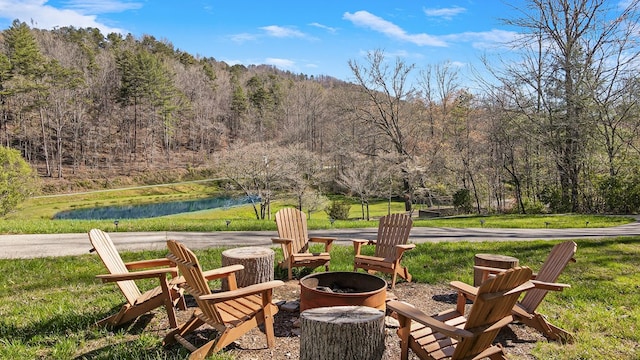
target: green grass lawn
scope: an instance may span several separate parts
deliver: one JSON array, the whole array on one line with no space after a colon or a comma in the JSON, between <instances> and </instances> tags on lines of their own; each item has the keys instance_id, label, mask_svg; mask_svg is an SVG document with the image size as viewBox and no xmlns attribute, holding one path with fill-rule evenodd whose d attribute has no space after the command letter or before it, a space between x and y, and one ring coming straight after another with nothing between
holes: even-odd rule
<instances>
[{"instance_id":1,"label":"green grass lawn","mask_svg":"<svg viewBox=\"0 0 640 360\"><path fill-rule=\"evenodd\" d=\"M114 331L93 326L94 322L114 312L122 305L123 297L113 284L102 284L93 276L104 272L104 268L96 254L53 258L14 260L0 260L0 353L2 359L50 358L55 359L183 359L188 353L180 347L162 348L161 341L164 331L143 329L123 329ZM556 325L575 333L576 343L563 345L555 343L539 342L533 352L538 359L638 359L640 355L640 237L595 240L578 240L577 263L570 263L558 281L573 285L563 292L549 294L538 310L549 317ZM473 283L473 254L483 252L504 254L518 257L521 265L528 265L536 272L556 241L504 242L418 244L415 250L407 252L404 261L418 283L445 284L454 279ZM347 246L335 246L332 252L332 271L348 271L352 270L353 250ZM195 251L205 269L220 267L222 248ZM126 261L163 256L162 250L122 254ZM282 256L280 250L274 248L278 257ZM227 358L223 353L219 358Z\"/></svg>"}]
</instances>

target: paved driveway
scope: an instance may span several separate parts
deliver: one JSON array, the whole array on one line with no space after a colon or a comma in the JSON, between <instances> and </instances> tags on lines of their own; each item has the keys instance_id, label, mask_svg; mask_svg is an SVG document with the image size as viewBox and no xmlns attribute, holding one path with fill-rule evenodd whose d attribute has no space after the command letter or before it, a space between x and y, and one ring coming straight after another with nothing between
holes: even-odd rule
<instances>
[{"instance_id":1,"label":"paved driveway","mask_svg":"<svg viewBox=\"0 0 640 360\"><path fill-rule=\"evenodd\" d=\"M410 241L416 243L454 241L522 241L544 239L548 240L557 239L596 238L624 236L640 236L640 221L616 227L602 228L568 229L502 229L480 228L463 229L457 228L432 228L414 227L411 232ZM145 250L166 249L166 239L173 239L183 242L189 247L195 249L212 247L259 246L272 246L271 237L277 236L275 231L224 231L220 232L111 232L110 234L116 246L122 250ZM0 258L29 258L86 254L91 247L86 233L74 234L0 235ZM373 228L345 229L310 231L311 235L338 237L337 244L350 245L350 239L355 238L375 239L377 229Z\"/></svg>"}]
</instances>

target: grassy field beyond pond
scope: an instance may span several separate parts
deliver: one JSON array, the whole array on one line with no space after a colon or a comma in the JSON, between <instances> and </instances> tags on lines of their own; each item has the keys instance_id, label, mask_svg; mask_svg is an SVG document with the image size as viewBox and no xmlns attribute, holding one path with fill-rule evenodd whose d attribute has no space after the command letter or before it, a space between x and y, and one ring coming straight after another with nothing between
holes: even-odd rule
<instances>
[{"instance_id":1,"label":"grassy field beyond pond","mask_svg":"<svg viewBox=\"0 0 640 360\"><path fill-rule=\"evenodd\" d=\"M131 205L190 200L223 195L220 191L207 181L163 186L153 186L42 197L29 199L17 210L3 217L0 226L0 234L67 233L83 233L93 228L100 228L106 231L115 231L114 221L118 220L118 231L210 231L275 230L275 223L272 219L257 220L254 209L251 205L215 209L142 219L70 220L51 220L56 213L68 210L121 205L126 206ZM634 221L634 218L619 216L572 215L503 215L481 216L460 216L444 218L416 219L414 227L446 227L469 228L477 227L498 228L560 228L607 227L620 225ZM328 215L323 211L317 211L309 214L309 229L350 228L377 227L376 219L388 213L404 212L404 203L381 200L372 202L369 207L370 221L362 220L362 210L360 204L352 203L349 220L337 220L332 224ZM295 202L284 200L273 201L270 211L272 215L279 209L285 206L295 206Z\"/></svg>"},{"instance_id":2,"label":"grassy field beyond pond","mask_svg":"<svg viewBox=\"0 0 640 360\"><path fill-rule=\"evenodd\" d=\"M188 353L181 347L163 348L161 342L164 331L147 331L143 328L121 329L114 332L92 326L94 322L118 310L124 300L113 284L102 284L93 276L104 272L104 267L96 255L20 260L0 260L0 337L0 359L52 358L58 359L184 359ZM543 342L538 343L533 354L539 359L640 359L640 287L640 237L596 240L578 240L577 262L569 265L558 281L573 285L563 292L550 294L538 310L549 317L553 323L573 332L576 337L575 343L565 345ZM472 283L473 254L480 252L497 253L519 257L521 264L530 266L534 271L538 270L556 241L534 241L530 242L503 242L418 244L415 249L407 253L404 262L410 269L416 282L431 284L445 284L454 279ZM335 246L332 252L332 271L348 271L352 270L353 250L347 246ZM220 267L222 247L196 251L204 269ZM166 255L163 251L123 253L125 261L153 258ZM228 355L223 353L211 359L229 359ZM274 248L278 257L282 256L279 249ZM143 287L149 287L152 283L143 283Z\"/></svg>"}]
</instances>

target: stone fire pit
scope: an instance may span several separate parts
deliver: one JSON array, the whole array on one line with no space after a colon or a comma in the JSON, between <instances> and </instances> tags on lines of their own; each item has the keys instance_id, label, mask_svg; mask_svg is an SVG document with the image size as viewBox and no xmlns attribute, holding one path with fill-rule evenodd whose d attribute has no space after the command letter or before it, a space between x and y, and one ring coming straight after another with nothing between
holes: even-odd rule
<instances>
[{"instance_id":1,"label":"stone fire pit","mask_svg":"<svg viewBox=\"0 0 640 360\"><path fill-rule=\"evenodd\" d=\"M300 311L320 307L343 306L366 306L385 311L386 292L387 284L385 280L376 276L365 273L349 272L323 272L321 273L314 273L304 277L300 281Z\"/></svg>"}]
</instances>

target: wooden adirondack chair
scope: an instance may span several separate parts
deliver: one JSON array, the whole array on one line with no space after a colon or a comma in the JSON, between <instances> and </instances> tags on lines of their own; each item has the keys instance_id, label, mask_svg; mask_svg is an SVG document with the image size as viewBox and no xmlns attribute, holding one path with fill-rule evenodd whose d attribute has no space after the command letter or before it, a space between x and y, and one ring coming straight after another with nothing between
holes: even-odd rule
<instances>
[{"instance_id":1,"label":"wooden adirondack chair","mask_svg":"<svg viewBox=\"0 0 640 360\"><path fill-rule=\"evenodd\" d=\"M288 278L290 281L293 277L292 272L293 267L302 267L315 268L319 266L325 266L325 270L329 271L330 254L329 253L333 242L337 238L329 237L308 237L306 214L294 208L283 208L275 214L278 233L278 238L272 238L272 243L281 244L284 258L279 264L280 267L288 269ZM324 252L316 253L310 253L309 248L310 242L324 243Z\"/></svg>"},{"instance_id":2,"label":"wooden adirondack chair","mask_svg":"<svg viewBox=\"0 0 640 360\"><path fill-rule=\"evenodd\" d=\"M97 252L110 274L99 275L95 276L105 282L115 282L127 300L119 312L98 322L99 325L107 324L116 326L127 323L156 308L164 305L166 310L171 329L177 327L177 321L174 307L177 306L182 309L187 309L181 290L177 285L180 280L177 276L179 271L174 263L165 258L124 263L108 234L98 229L93 229L88 232L90 241L93 247L91 251ZM143 293L139 289L134 280L146 279L157 278L160 285ZM168 279L168 273L172 278Z\"/></svg>"},{"instance_id":3,"label":"wooden adirondack chair","mask_svg":"<svg viewBox=\"0 0 640 360\"><path fill-rule=\"evenodd\" d=\"M195 254L184 245L174 240L169 240L167 243L170 253L167 258L176 262L181 273L186 281L185 288L195 299L198 305L190 320L177 329L167 334L164 340L165 345L178 342L191 351L190 359L203 359L209 355L219 351L244 334L255 327L264 324L268 347L273 347L275 343L275 336L273 326L273 316L278 312L278 308L272 302L272 292L275 287L284 285L283 281L276 280L252 285L242 288L237 288L235 272L243 269L243 265L233 265L203 272ZM216 338L197 348L184 338L188 334L205 324L211 325L217 333ZM214 293L209 289L208 280L226 278L230 290Z\"/></svg>"},{"instance_id":4,"label":"wooden adirondack chair","mask_svg":"<svg viewBox=\"0 0 640 360\"><path fill-rule=\"evenodd\" d=\"M507 359L502 347L498 345L491 345L501 328L509 324L512 320L511 310L522 291L532 288L533 284L529 280L532 273L528 267L517 267L508 270L485 282L478 289L477 296L467 318L455 309L443 312L433 316L428 316L410 304L395 300L389 301L386 307L396 313L400 324L397 332L401 340L401 359L407 360L409 347L420 359L480 359L488 357L492 359Z\"/></svg>"},{"instance_id":5,"label":"wooden adirondack chair","mask_svg":"<svg viewBox=\"0 0 640 360\"><path fill-rule=\"evenodd\" d=\"M535 311L549 291L560 291L571 286L567 284L556 283L559 276L569 262L576 262L574 256L577 250L577 244L572 241L565 241L554 246L537 274L532 275L532 282L536 288L527 291L523 299L515 305L512 312L514 319L539 331L546 337L551 340L565 342L569 342L573 341L573 335L567 331L560 328L548 322L544 316ZM452 282L452 286L458 290L458 307L463 308L467 299L474 301L476 288L467 285L459 282ZM484 267L479 269L491 275L504 271L504 269L499 269Z\"/></svg>"},{"instance_id":6,"label":"wooden adirondack chair","mask_svg":"<svg viewBox=\"0 0 640 360\"><path fill-rule=\"evenodd\" d=\"M374 272L378 271L392 274L391 288L393 289L398 275L406 280L410 283L412 277L407 268L400 264L404 252L413 248L417 245L407 243L412 225L412 220L408 215L402 214L392 214L381 217L378 229L377 240L352 239L353 243L355 255L354 260L354 271L361 268L370 272ZM375 251L374 256L361 255L362 245L375 245Z\"/></svg>"}]
</instances>

